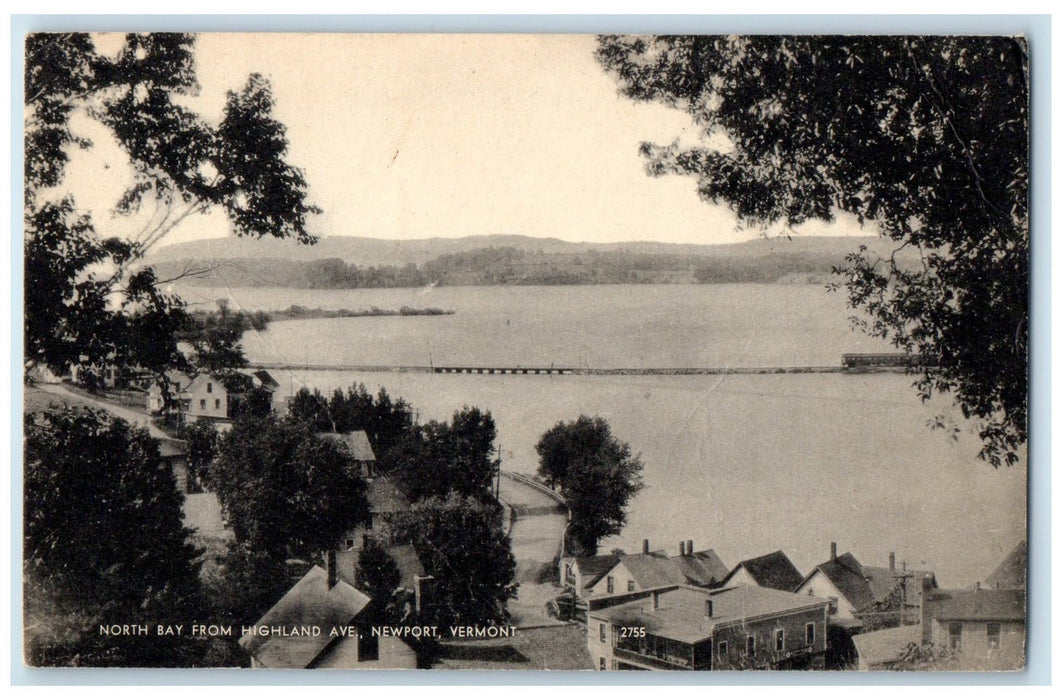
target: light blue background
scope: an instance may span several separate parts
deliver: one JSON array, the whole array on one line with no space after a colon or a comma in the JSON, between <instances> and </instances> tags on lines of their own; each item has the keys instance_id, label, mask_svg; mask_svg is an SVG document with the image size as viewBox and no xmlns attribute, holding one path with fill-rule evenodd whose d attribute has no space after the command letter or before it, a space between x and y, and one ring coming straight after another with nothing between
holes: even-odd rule
<instances>
[{"instance_id":1,"label":"light blue background","mask_svg":"<svg viewBox=\"0 0 1062 700\"><path fill-rule=\"evenodd\" d=\"M622 33L1009 34L1027 36L1030 48L1031 106L1032 259L1029 481L1029 529L1028 666L1023 673L817 673L745 672L614 674L563 672L418 672L218 670L31 669L22 664L21 585L21 440L11 440L12 615L11 636L13 685L498 685L742 685L1038 685L1050 683L1051 557L1050 331L1051 287L1050 277L1051 19L1048 15L994 16L899 15L627 16L453 16L137 15L15 15L11 17L11 124L20 124L23 117L22 50L26 33L41 31L414 32ZM12 436L21 435L22 214L13 204L11 214ZM21 202L22 132L13 126L11 136L11 202Z\"/></svg>"}]
</instances>

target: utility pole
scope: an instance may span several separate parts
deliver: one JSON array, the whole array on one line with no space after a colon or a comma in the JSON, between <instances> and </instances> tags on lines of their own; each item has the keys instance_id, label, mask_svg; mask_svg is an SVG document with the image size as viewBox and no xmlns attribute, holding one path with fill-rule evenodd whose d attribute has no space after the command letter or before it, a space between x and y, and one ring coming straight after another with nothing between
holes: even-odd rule
<instances>
[{"instance_id":1,"label":"utility pole","mask_svg":"<svg viewBox=\"0 0 1062 700\"><path fill-rule=\"evenodd\" d=\"M905 620L906 590L907 580L915 575L906 571L906 561L903 561L901 572L892 576L893 579L899 580L900 590L899 625L903 627Z\"/></svg>"}]
</instances>

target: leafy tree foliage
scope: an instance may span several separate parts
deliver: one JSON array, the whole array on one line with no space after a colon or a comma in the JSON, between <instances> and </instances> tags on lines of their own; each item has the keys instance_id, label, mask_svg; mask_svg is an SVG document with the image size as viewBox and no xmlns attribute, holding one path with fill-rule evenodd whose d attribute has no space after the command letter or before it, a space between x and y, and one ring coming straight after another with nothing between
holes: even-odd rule
<instances>
[{"instance_id":1,"label":"leafy tree foliage","mask_svg":"<svg viewBox=\"0 0 1062 700\"><path fill-rule=\"evenodd\" d=\"M624 94L636 100L660 102L689 113L705 138L698 144L641 145L650 175L678 174L694 177L703 200L728 204L741 219L754 224L798 224L843 212L879 225L884 235L921 255L922 265L911 271L863 251L852 253L844 270L849 304L868 316L858 321L863 329L922 359L916 389L924 399L936 392L950 392L966 417L981 421L982 457L994 464L1013 463L1026 439L1029 235L1029 159L1027 49L1018 37L935 37L696 36L604 37L599 40L598 59L618 81Z\"/></svg>"},{"instance_id":2,"label":"leafy tree foliage","mask_svg":"<svg viewBox=\"0 0 1062 700\"><path fill-rule=\"evenodd\" d=\"M571 522L567 534L578 554L596 554L599 541L604 537L619 534L626 522L626 507L630 500L642 487L641 474L643 466L638 457L632 457L629 445L615 438L608 423L602 418L582 415L571 423L560 422L544 434L536 446L540 459L539 473L550 485L559 487L571 511Z\"/></svg>"},{"instance_id":3,"label":"leafy tree foliage","mask_svg":"<svg viewBox=\"0 0 1062 700\"><path fill-rule=\"evenodd\" d=\"M371 598L385 620L397 621L395 593L401 582L401 575L397 564L382 545L374 539L368 539L358 556L355 586Z\"/></svg>"},{"instance_id":4,"label":"leafy tree foliage","mask_svg":"<svg viewBox=\"0 0 1062 700\"><path fill-rule=\"evenodd\" d=\"M256 552L266 553L272 559L281 561L290 555L307 556L336 546L344 533L367 520L369 512L365 484L348 454L334 442L316 436L311 426L296 420L247 416L235 423L231 431L222 438L210 477L237 540Z\"/></svg>"},{"instance_id":5,"label":"leafy tree foliage","mask_svg":"<svg viewBox=\"0 0 1062 700\"><path fill-rule=\"evenodd\" d=\"M216 428L213 423L206 421L192 421L183 425L180 430L180 437L187 442L187 458L190 474L196 483L209 481L209 468L217 454L220 437Z\"/></svg>"},{"instance_id":6,"label":"leafy tree foliage","mask_svg":"<svg viewBox=\"0 0 1062 700\"><path fill-rule=\"evenodd\" d=\"M443 625L503 623L507 618L505 603L515 596L517 586L513 581L516 565L509 538L503 530L500 508L473 498L452 492L445 497L433 496L414 505L411 512L402 514L394 524L396 540L412 542L429 576L435 577L430 582L430 605L422 613L422 623Z\"/></svg>"},{"instance_id":7,"label":"leafy tree foliage","mask_svg":"<svg viewBox=\"0 0 1062 700\"><path fill-rule=\"evenodd\" d=\"M418 500L434 496L443 497L452 491L459 494L483 499L489 496L492 479L498 467L494 446L497 431L491 414L474 407L466 407L453 414L451 422L430 421L426 424L414 426L394 448L381 460L381 470L395 475L397 482L411 500Z\"/></svg>"},{"instance_id":8,"label":"leafy tree foliage","mask_svg":"<svg viewBox=\"0 0 1062 700\"><path fill-rule=\"evenodd\" d=\"M88 33L37 33L27 37L25 69L25 258L26 264L25 355L27 360L63 373L71 364L136 366L159 373L182 364L174 337L186 318L180 299L160 292L154 270L137 265L147 250L188 217L217 208L227 213L236 235L290 237L309 244L316 240L306 230L306 217L319 210L305 203L306 184L302 172L286 163L286 129L272 117L273 99L268 81L254 74L240 92L228 92L222 122L213 126L182 105L181 98L197 91L192 34L128 34L116 55L102 54ZM59 195L72 149L92 146L74 131L75 118L86 117L105 127L128 158L130 187L115 207L116 214L138 216L145 222L140 234L129 241L110 235L79 207L76 195ZM146 201L153 211L140 212Z\"/></svg>"},{"instance_id":9,"label":"leafy tree foliage","mask_svg":"<svg viewBox=\"0 0 1062 700\"><path fill-rule=\"evenodd\" d=\"M384 387L373 397L362 383L345 390L336 389L330 398L326 398L319 390L300 389L293 398L290 410L290 416L313 425L317 431L346 433L355 430L365 430L379 459L389 451L411 427L411 407L402 399L392 400Z\"/></svg>"},{"instance_id":10,"label":"leafy tree foliage","mask_svg":"<svg viewBox=\"0 0 1062 700\"><path fill-rule=\"evenodd\" d=\"M131 666L195 666L199 651L193 642L154 636L107 636L99 634L99 625L122 624L179 624L201 606L196 549L188 541L191 532L182 526L182 501L173 473L161 462L157 442L145 431L95 410L70 408L26 416L24 482L24 570L27 662L39 665Z\"/></svg>"}]
</instances>

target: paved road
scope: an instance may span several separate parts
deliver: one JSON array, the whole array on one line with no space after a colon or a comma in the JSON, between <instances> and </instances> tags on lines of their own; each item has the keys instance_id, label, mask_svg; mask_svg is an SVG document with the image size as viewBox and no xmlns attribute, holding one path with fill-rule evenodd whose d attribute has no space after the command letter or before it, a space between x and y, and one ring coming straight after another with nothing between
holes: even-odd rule
<instances>
[{"instance_id":1,"label":"paved road","mask_svg":"<svg viewBox=\"0 0 1062 700\"><path fill-rule=\"evenodd\" d=\"M556 559L560 554L562 537L567 524L567 509L553 498L533 487L503 474L499 487L499 497L512 508L515 516L510 535L513 553L517 563L516 580L519 584L518 598L508 603L508 609L513 618L513 624L523 627L551 624L563 624L545 615L546 603L558 595Z\"/></svg>"},{"instance_id":2,"label":"paved road","mask_svg":"<svg viewBox=\"0 0 1062 700\"><path fill-rule=\"evenodd\" d=\"M85 404L100 408L131 423L147 428L152 437L164 439L170 439L166 434L150 422L150 416L145 412L141 412L134 409L99 400L85 395L73 392L60 385L39 383L35 388L68 400L72 403Z\"/></svg>"}]
</instances>

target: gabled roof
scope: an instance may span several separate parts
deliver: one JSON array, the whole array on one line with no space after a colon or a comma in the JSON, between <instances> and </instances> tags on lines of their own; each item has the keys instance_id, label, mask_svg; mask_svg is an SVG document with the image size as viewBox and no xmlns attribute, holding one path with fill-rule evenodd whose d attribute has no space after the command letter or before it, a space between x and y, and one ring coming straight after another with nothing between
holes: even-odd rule
<instances>
[{"instance_id":1,"label":"gabled roof","mask_svg":"<svg viewBox=\"0 0 1062 700\"><path fill-rule=\"evenodd\" d=\"M375 461L376 459L367 435L365 431L359 430L346 433L336 433L332 432L318 433L319 436L335 442L343 446L354 460L361 462Z\"/></svg>"},{"instance_id":2,"label":"gabled roof","mask_svg":"<svg viewBox=\"0 0 1062 700\"><path fill-rule=\"evenodd\" d=\"M1023 539L1007 556L988 577L986 581L987 587L995 589L1012 590L1025 589L1028 569L1027 550L1027 542Z\"/></svg>"},{"instance_id":3,"label":"gabled roof","mask_svg":"<svg viewBox=\"0 0 1062 700\"><path fill-rule=\"evenodd\" d=\"M945 621L1024 621L1026 614L1026 595L1024 590L988 590L984 589L950 590L943 589L929 592L929 605L927 609L934 619Z\"/></svg>"},{"instance_id":4,"label":"gabled roof","mask_svg":"<svg viewBox=\"0 0 1062 700\"><path fill-rule=\"evenodd\" d=\"M612 568L620 558L618 554L610 554L604 555L587 556L577 557L573 557L571 562L573 567L577 567L583 577L584 587L588 587L598 580L600 575Z\"/></svg>"},{"instance_id":5,"label":"gabled roof","mask_svg":"<svg viewBox=\"0 0 1062 700\"><path fill-rule=\"evenodd\" d=\"M409 501L399 488L394 484L388 476L380 476L369 481L366 494L370 505L370 512L380 514L406 512L412 509Z\"/></svg>"},{"instance_id":6,"label":"gabled roof","mask_svg":"<svg viewBox=\"0 0 1062 700\"><path fill-rule=\"evenodd\" d=\"M853 608L859 610L871 605L876 601L875 596L868 579L863 573L863 567L855 557L849 551L834 559L824 562L816 567L814 571L821 571Z\"/></svg>"},{"instance_id":7,"label":"gabled roof","mask_svg":"<svg viewBox=\"0 0 1062 700\"><path fill-rule=\"evenodd\" d=\"M873 605L885 601L906 579L909 600L915 601L921 592L921 580L928 579L935 588L936 580L934 572L926 570L896 570L885 567L863 566L849 551L832 560L828 560L819 565L804 579L805 583L816 571L821 571L856 611L863 610Z\"/></svg>"},{"instance_id":8,"label":"gabled roof","mask_svg":"<svg viewBox=\"0 0 1062 700\"><path fill-rule=\"evenodd\" d=\"M743 568L759 586L782 591L793 591L801 584L804 578L788 558L783 551L779 550L769 554L740 562L728 575L724 581L724 585L739 569Z\"/></svg>"},{"instance_id":9,"label":"gabled roof","mask_svg":"<svg viewBox=\"0 0 1062 700\"><path fill-rule=\"evenodd\" d=\"M670 558L676 564L685 579L685 583L698 586L707 586L720 583L727 577L729 570L718 556L714 550L710 549L688 555L677 555Z\"/></svg>"},{"instance_id":10,"label":"gabled roof","mask_svg":"<svg viewBox=\"0 0 1062 700\"><path fill-rule=\"evenodd\" d=\"M319 566L315 566L286 593L254 626L280 626L284 628L318 625L323 631L335 625L347 625L371 602L370 598L345 582L340 581L328 589L326 571ZM328 635L282 636L248 634L240 638L239 645L267 668L308 668L333 640Z\"/></svg>"}]
</instances>

